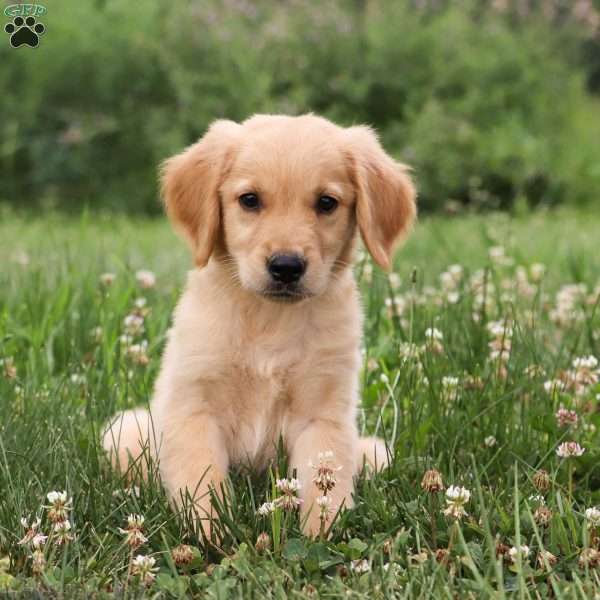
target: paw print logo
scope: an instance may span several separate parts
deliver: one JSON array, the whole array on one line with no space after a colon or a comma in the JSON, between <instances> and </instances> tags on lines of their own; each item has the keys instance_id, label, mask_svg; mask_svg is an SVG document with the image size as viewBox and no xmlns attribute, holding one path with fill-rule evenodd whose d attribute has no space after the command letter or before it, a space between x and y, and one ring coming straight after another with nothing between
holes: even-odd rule
<instances>
[{"instance_id":1,"label":"paw print logo","mask_svg":"<svg viewBox=\"0 0 600 600\"><path fill-rule=\"evenodd\" d=\"M10 44L15 48L25 45L29 46L33 48L37 47L39 43L39 36L45 32L45 27L41 22L37 22L35 18L30 16L24 19L20 16L16 16L12 22L5 25L5 32L10 35Z\"/></svg>"}]
</instances>

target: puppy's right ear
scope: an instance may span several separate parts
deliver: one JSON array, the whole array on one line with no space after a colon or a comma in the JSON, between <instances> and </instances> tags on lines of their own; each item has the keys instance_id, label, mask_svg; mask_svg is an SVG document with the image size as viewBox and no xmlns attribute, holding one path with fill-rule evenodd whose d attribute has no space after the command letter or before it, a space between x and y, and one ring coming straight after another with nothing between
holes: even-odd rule
<instances>
[{"instance_id":1,"label":"puppy's right ear","mask_svg":"<svg viewBox=\"0 0 600 600\"><path fill-rule=\"evenodd\" d=\"M213 123L205 134L199 141L163 163L160 170L161 186L161 193L168 214L176 229L182 232L192 249L196 265L202 267L206 265L213 251L220 229L220 214L219 189L235 149L241 126L231 121L220 120Z\"/></svg>"}]
</instances>

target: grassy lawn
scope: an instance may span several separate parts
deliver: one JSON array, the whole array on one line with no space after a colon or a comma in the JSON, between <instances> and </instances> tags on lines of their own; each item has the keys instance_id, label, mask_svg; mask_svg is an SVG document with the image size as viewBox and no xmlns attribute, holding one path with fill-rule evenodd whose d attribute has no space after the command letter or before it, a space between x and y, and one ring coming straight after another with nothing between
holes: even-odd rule
<instances>
[{"instance_id":1,"label":"grassy lawn","mask_svg":"<svg viewBox=\"0 0 600 600\"><path fill-rule=\"evenodd\" d=\"M361 429L385 437L393 455L392 467L373 478L358 480L354 508L337 517L329 540L310 541L300 536L296 514L261 517L256 509L272 495L269 473L234 472L228 504L220 507L222 539L206 548L197 538L187 517L172 511L156 477L142 482L134 466L130 482L110 470L98 442L101 425L117 410L149 402L172 310L191 260L165 221L145 221L87 215L75 221L56 216L25 220L0 211L0 503L0 596L8 590L72 598L92 594L227 597L462 598L539 597L600 598L600 514L585 510L600 505L600 392L598 365L588 356L600 357L600 257L598 250L599 214L563 212L541 213L512 220L504 216L423 219L396 261L396 276L389 278L363 259L356 268L362 283L366 318ZM145 543L132 552L122 531L130 514L143 514ZM126 342L124 318L134 312L144 317L144 328ZM421 483L428 468L440 471L445 490L428 492ZM57 490L72 498L61 517L52 511L48 493ZM144 584L134 557L151 556L157 569ZM585 450L581 456L559 457L557 447L572 440ZM39 548L27 531L38 516L42 520L36 532L50 536ZM143 268L156 274L155 286L143 288L135 274ZM182 544L191 546L191 562L184 564L173 550ZM451 486L460 486L464 505L444 493ZM272 471L284 476L284 455ZM101 282L103 272L116 275L111 285ZM55 531L51 519L72 524ZM561 454L580 451L575 446L560 447ZM271 549L255 549L260 533L262 542Z\"/></svg>"}]
</instances>

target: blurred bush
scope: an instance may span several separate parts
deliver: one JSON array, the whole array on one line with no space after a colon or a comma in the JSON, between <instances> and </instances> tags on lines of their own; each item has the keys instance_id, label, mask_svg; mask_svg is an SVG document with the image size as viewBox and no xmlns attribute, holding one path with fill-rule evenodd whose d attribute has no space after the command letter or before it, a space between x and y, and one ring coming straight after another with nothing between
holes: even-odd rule
<instances>
[{"instance_id":1,"label":"blurred bush","mask_svg":"<svg viewBox=\"0 0 600 600\"><path fill-rule=\"evenodd\" d=\"M577 12L557 0L519 1L333 0L321 4L307 0L207 0L177 3L162 0L135 5L127 2L53 0L44 19L47 29L38 49L3 47L0 64L0 83L5 91L0 97L0 198L17 205L50 204L79 209L83 204L151 213L161 209L156 197L156 166L162 159L198 138L211 120L222 117L240 120L255 112L317 112L345 124L365 122L377 127L388 150L415 167L423 209L439 209L450 199L480 207L508 207L516 200L536 204L597 202L600 193L600 105L593 92L598 91L597 14L591 2L577 0Z\"/></svg>"}]
</instances>

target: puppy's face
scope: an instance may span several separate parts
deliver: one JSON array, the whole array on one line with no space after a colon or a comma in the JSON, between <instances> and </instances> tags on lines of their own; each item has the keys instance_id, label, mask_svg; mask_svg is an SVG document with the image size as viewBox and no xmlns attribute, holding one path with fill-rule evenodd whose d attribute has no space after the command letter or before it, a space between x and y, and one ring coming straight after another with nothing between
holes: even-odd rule
<instances>
[{"instance_id":1,"label":"puppy's face","mask_svg":"<svg viewBox=\"0 0 600 600\"><path fill-rule=\"evenodd\" d=\"M273 300L293 301L320 294L326 289L337 261L347 261L355 229L355 194L343 151L338 145L334 129L322 124L276 123L266 121L264 125L250 127L220 188L225 244L243 287Z\"/></svg>"},{"instance_id":2,"label":"puppy's face","mask_svg":"<svg viewBox=\"0 0 600 600\"><path fill-rule=\"evenodd\" d=\"M212 254L227 268L242 287L270 300L294 302L323 293L335 278L335 273L349 264L357 223L366 244L377 262L388 268L393 245L410 225L414 215L414 190L405 169L384 153L370 129L362 127L344 129L318 117L255 116L241 125L226 121L216 122L200 142L166 163L163 179L163 191L169 213L191 242L198 266L203 266Z\"/></svg>"}]
</instances>

